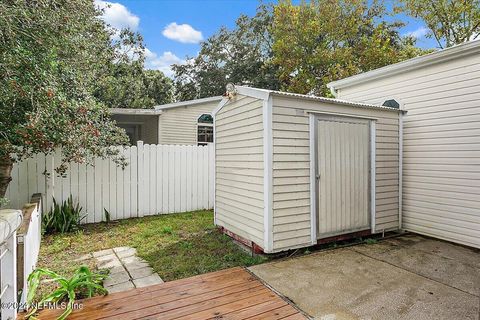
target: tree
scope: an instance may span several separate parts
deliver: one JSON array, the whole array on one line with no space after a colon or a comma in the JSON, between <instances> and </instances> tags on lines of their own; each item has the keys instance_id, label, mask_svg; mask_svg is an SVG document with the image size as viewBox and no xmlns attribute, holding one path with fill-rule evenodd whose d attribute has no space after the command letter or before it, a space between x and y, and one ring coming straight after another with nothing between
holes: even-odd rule
<instances>
[{"instance_id":1,"label":"tree","mask_svg":"<svg viewBox=\"0 0 480 320\"><path fill-rule=\"evenodd\" d=\"M145 70L145 49L141 35L126 29L120 31L112 29L116 33L118 40L114 45L119 55L113 60L108 63L108 70L98 82L93 95L100 101L110 108L151 108L156 105L173 102L173 85L172 80L164 75L160 70Z\"/></svg>"},{"instance_id":2,"label":"tree","mask_svg":"<svg viewBox=\"0 0 480 320\"><path fill-rule=\"evenodd\" d=\"M328 82L380 67L419 55L422 51L414 47L414 38L401 38L398 30L404 24L397 22L386 22L384 18L386 13L384 5L377 1L355 0L314 0L309 2L304 2L299 5L294 5L289 1L282 1L274 7L274 21L272 29L273 45L273 62L278 68L283 90L300 93L327 96L331 93L325 86Z\"/></svg>"},{"instance_id":3,"label":"tree","mask_svg":"<svg viewBox=\"0 0 480 320\"><path fill-rule=\"evenodd\" d=\"M422 19L430 30L427 36L436 40L440 48L448 47L478 38L480 33L480 0L434 0L400 0L403 5L399 9L414 17Z\"/></svg>"},{"instance_id":4,"label":"tree","mask_svg":"<svg viewBox=\"0 0 480 320\"><path fill-rule=\"evenodd\" d=\"M242 15L236 20L236 27L232 30L222 28L214 35L201 44L201 48L197 57L188 59L186 64L174 65L176 94L177 100L186 100L224 94L226 83L242 84L270 89L279 89L279 82L276 76L277 70L276 66L269 63L272 58L270 27L272 23L272 15L269 7L263 5L258 8L256 15L252 18Z\"/></svg>"},{"instance_id":5,"label":"tree","mask_svg":"<svg viewBox=\"0 0 480 320\"><path fill-rule=\"evenodd\" d=\"M4 196L9 182L11 170L14 162L41 152L48 154L58 148L62 149L63 163L57 168L57 172L62 172L65 168L65 163L72 161L80 163L91 161L95 156L111 158L119 164L124 163L116 148L111 146L125 144L129 141L123 130L115 126L114 122L110 121L107 108L92 96L97 85L108 71L109 63L119 58L118 47L112 45L110 33L106 31L104 23L98 17L99 13L91 0L44 0L40 1L4 0L0 4L0 197Z\"/></svg>"}]
</instances>

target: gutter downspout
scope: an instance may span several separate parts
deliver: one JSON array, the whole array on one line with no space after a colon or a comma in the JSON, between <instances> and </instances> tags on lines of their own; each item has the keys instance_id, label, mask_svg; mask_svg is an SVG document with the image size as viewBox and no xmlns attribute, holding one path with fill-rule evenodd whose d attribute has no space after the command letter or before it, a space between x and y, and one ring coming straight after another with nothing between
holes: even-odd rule
<instances>
[{"instance_id":1,"label":"gutter downspout","mask_svg":"<svg viewBox=\"0 0 480 320\"><path fill-rule=\"evenodd\" d=\"M403 119L404 115L406 112L402 110L401 111L399 115L399 181L398 179L399 188L399 230L403 230Z\"/></svg>"}]
</instances>

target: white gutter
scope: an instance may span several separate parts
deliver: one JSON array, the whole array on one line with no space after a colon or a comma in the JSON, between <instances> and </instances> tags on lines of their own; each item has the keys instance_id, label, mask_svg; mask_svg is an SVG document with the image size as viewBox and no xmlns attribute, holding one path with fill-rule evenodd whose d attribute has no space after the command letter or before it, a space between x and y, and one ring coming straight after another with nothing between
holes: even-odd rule
<instances>
[{"instance_id":1,"label":"white gutter","mask_svg":"<svg viewBox=\"0 0 480 320\"><path fill-rule=\"evenodd\" d=\"M110 113L113 115L159 115L163 112L161 110L149 109L143 109L123 108L109 108Z\"/></svg>"},{"instance_id":2,"label":"white gutter","mask_svg":"<svg viewBox=\"0 0 480 320\"><path fill-rule=\"evenodd\" d=\"M221 96L213 96L215 97L210 97L204 98L185 101L178 102L161 105L153 106L157 110L161 110L179 107L186 106L191 106L203 103L221 101L223 97Z\"/></svg>"}]
</instances>

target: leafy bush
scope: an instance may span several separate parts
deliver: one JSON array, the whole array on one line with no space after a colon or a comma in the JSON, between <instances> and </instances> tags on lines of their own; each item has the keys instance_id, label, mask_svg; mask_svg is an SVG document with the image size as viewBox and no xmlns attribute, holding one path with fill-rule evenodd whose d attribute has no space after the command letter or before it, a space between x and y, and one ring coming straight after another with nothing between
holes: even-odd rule
<instances>
[{"instance_id":1,"label":"leafy bush","mask_svg":"<svg viewBox=\"0 0 480 320\"><path fill-rule=\"evenodd\" d=\"M106 294L109 292L100 285L106 276L98 273L92 273L87 266L80 266L75 272L71 278L66 278L54 272L47 269L38 268L31 273L28 278L28 285L27 306L34 306L29 311L26 318L32 317L37 311L36 304L32 304L42 277L49 277L50 279L45 281L53 281L58 283L58 287L52 292L41 299L37 304L41 306L51 303L56 303L67 302L66 309L58 319L65 319L72 312L74 301L78 298L92 297L95 292Z\"/></svg>"},{"instance_id":2,"label":"leafy bush","mask_svg":"<svg viewBox=\"0 0 480 320\"><path fill-rule=\"evenodd\" d=\"M62 233L69 232L77 230L81 222L87 215L81 215L82 209L78 203L74 204L72 196L71 195L68 199L61 204L57 203L55 199L53 199L53 206L51 210L42 216L42 223L43 231L48 234L58 232Z\"/></svg>"}]
</instances>

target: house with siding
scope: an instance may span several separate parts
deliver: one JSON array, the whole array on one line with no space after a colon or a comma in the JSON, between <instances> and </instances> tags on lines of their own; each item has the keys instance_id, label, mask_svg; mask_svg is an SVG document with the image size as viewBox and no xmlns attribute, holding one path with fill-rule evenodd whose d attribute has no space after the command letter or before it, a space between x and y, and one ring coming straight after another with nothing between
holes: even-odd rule
<instances>
[{"instance_id":1,"label":"house with siding","mask_svg":"<svg viewBox=\"0 0 480 320\"><path fill-rule=\"evenodd\" d=\"M222 97L219 96L173 103L156 106L152 109L138 109L116 108L110 109L112 119L116 121L118 126L125 130L130 139L130 143L134 145L140 140L147 144L166 144L189 145L202 145L213 142L213 120L211 116L212 111L216 108Z\"/></svg>"},{"instance_id":2,"label":"house with siding","mask_svg":"<svg viewBox=\"0 0 480 320\"><path fill-rule=\"evenodd\" d=\"M396 100L402 110L407 111L400 126L402 132L400 145L402 153L400 187L401 195L400 208L400 229L414 232L474 247L480 248L480 41L472 41L436 52L330 83L328 86L337 98L362 103L381 105L390 100Z\"/></svg>"}]
</instances>

